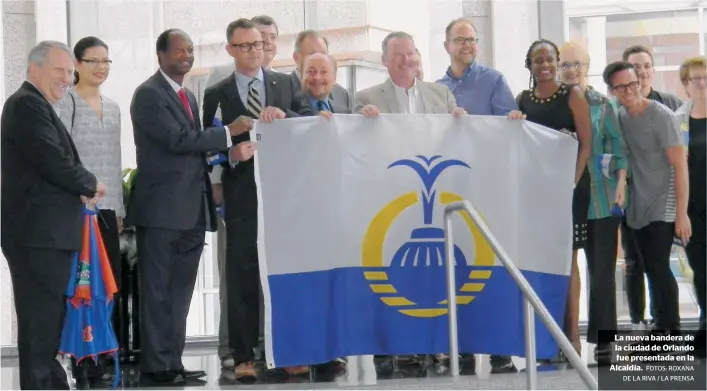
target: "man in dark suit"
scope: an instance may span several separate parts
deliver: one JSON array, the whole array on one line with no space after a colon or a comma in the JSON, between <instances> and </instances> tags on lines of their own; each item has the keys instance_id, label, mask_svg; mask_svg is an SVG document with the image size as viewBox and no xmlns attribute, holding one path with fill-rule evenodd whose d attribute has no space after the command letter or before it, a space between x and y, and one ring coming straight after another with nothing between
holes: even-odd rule
<instances>
[{"instance_id":1,"label":"man in dark suit","mask_svg":"<svg viewBox=\"0 0 707 391\"><path fill-rule=\"evenodd\" d=\"M229 345L233 355L236 379L255 378L253 349L258 346L259 306L259 272L256 242L257 238L257 198L254 174L254 160L242 162L228 162L223 165L222 181L227 240L227 250L226 267ZM264 40L252 22L246 19L240 19L227 26L228 52L235 59L236 67L234 74L206 90L204 100L204 127L210 126L219 108L223 120L227 122L244 115L259 119L264 122L312 114L311 109L303 97L296 98L288 76L262 69ZM233 137L233 146L250 142L250 134ZM307 367L285 369L292 373L307 372Z\"/></svg>"},{"instance_id":2,"label":"man in dark suit","mask_svg":"<svg viewBox=\"0 0 707 391\"><path fill-rule=\"evenodd\" d=\"M295 89L299 91L302 87L303 68L305 60L311 55L315 53L319 53L328 54L328 41L316 31L312 30L306 30L299 33L296 39L293 58L298 67L289 75ZM339 84L333 84L330 94L330 100L340 106L347 107L348 113L352 112L354 103L352 98L347 90Z\"/></svg>"},{"instance_id":3,"label":"man in dark suit","mask_svg":"<svg viewBox=\"0 0 707 391\"><path fill-rule=\"evenodd\" d=\"M205 239L205 230L214 231L216 227L216 215L212 198L205 153L226 150L232 161L249 160L253 154L253 145L246 142L232 148L231 136L244 136L253 127L253 120L247 117L234 117L228 126L201 129L197 101L192 92L182 88L183 77L190 71L194 61L192 41L183 31L172 29L164 32L157 39L156 48L160 69L135 91L131 104L131 114L137 153L138 170L126 218L129 223L137 227L138 261L141 291L140 315L141 357L141 384L146 385L181 385L204 376L204 371L186 371L181 361L186 337L186 322Z\"/></svg>"},{"instance_id":4,"label":"man in dark suit","mask_svg":"<svg viewBox=\"0 0 707 391\"><path fill-rule=\"evenodd\" d=\"M333 91L336 87L336 73L337 67L335 59L327 54L319 53L315 53L307 57L303 64L302 89L298 93L306 97L306 101L310 104L314 113L328 117L333 113L344 114L351 114L351 109L338 100L333 99Z\"/></svg>"},{"instance_id":5,"label":"man in dark suit","mask_svg":"<svg viewBox=\"0 0 707 391\"><path fill-rule=\"evenodd\" d=\"M18 343L20 374L20 388L25 389L69 389L65 372L56 357L60 342L65 312L65 291L71 276L72 254L80 249L82 242L83 218L83 203L96 201L105 191L105 186L97 183L96 177L84 168L69 134L52 106L62 98L73 81L74 59L70 48L63 43L52 41L42 41L29 53L27 81L4 103L1 122L2 150L1 174L3 181L1 189L2 195L1 240L2 250L7 260L12 280L18 327Z\"/></svg>"}]
</instances>

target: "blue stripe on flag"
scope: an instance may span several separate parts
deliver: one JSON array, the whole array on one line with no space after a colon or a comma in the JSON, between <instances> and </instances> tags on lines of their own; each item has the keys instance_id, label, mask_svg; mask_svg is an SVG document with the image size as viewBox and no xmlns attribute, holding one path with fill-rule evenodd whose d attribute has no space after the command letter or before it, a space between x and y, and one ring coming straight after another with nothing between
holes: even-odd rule
<instances>
[{"instance_id":1,"label":"blue stripe on flag","mask_svg":"<svg viewBox=\"0 0 707 391\"><path fill-rule=\"evenodd\" d=\"M272 318L273 357L276 367L322 363L337 357L368 354L403 355L448 352L447 316L417 318L402 314L397 310L410 307L390 307L381 302L381 297L405 297L417 303L424 303L426 307L445 308L439 302L446 297L444 268L381 268L376 270L387 271L388 281L372 281L364 279L364 268L357 267L315 272L299 273L269 276ZM524 356L523 305L522 294L503 267L488 267L465 266L457 268L457 287L468 282L471 270L492 270L490 279L477 281L485 284L481 293L459 293L459 295L477 295L469 305L458 305L459 338L460 352ZM569 280L567 276L524 271L526 277L550 312L562 327ZM538 358L551 358L557 354L557 346L540 320L536 316L536 342ZM385 293L373 293L369 283L391 284L399 291L407 294ZM443 298L439 300L424 300L431 296Z\"/></svg>"}]
</instances>

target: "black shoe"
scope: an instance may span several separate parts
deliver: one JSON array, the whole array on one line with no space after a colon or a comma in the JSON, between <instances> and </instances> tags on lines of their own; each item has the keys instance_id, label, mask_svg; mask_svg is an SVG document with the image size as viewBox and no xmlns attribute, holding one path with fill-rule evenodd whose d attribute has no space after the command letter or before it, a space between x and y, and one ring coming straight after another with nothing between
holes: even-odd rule
<instances>
[{"instance_id":1,"label":"black shoe","mask_svg":"<svg viewBox=\"0 0 707 391\"><path fill-rule=\"evenodd\" d=\"M184 378L179 374L175 374L174 372L156 372L158 373L141 374L140 379L140 387L174 387L185 386L186 382Z\"/></svg>"},{"instance_id":2,"label":"black shoe","mask_svg":"<svg viewBox=\"0 0 707 391\"><path fill-rule=\"evenodd\" d=\"M192 371L184 369L180 370L182 371L175 372L178 374L182 376L185 380L190 379L198 379L206 376L207 375L205 371L201 370Z\"/></svg>"},{"instance_id":3,"label":"black shoe","mask_svg":"<svg viewBox=\"0 0 707 391\"><path fill-rule=\"evenodd\" d=\"M460 364L460 374L465 375L476 375L475 368L476 359L475 361L475 355L471 354L461 354L459 362Z\"/></svg>"}]
</instances>

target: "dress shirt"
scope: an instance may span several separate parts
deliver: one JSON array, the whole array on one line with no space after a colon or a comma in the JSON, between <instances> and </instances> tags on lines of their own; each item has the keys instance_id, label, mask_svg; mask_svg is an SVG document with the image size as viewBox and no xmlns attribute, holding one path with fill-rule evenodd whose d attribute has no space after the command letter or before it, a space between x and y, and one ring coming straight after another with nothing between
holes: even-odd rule
<instances>
[{"instance_id":1,"label":"dress shirt","mask_svg":"<svg viewBox=\"0 0 707 391\"><path fill-rule=\"evenodd\" d=\"M212 183L221 183L221 179L222 168L219 166L214 166L209 174ZM177 95L183 87L178 84L165 73L160 68L160 71L163 76L168 82ZM232 145L231 135L228 126L224 126L226 133L226 146L229 151L229 162L231 161L230 154L230 149ZM213 181L216 179L216 182Z\"/></svg>"},{"instance_id":2,"label":"dress shirt","mask_svg":"<svg viewBox=\"0 0 707 391\"><path fill-rule=\"evenodd\" d=\"M457 105L472 115L506 115L512 111L518 109L515 99L503 75L498 70L479 64L475 60L466 70L462 76L457 78L452 74L450 66L443 78L436 82L447 86L452 92L455 97Z\"/></svg>"},{"instance_id":3,"label":"dress shirt","mask_svg":"<svg viewBox=\"0 0 707 391\"><path fill-rule=\"evenodd\" d=\"M249 90L249 85L252 80L255 79L254 84L255 88L259 95L261 107L265 110L266 104L266 93L264 81L264 75L262 69L259 69L258 73L253 77L247 76L242 74L237 71L235 73L237 88L237 92L242 101L244 107L247 107L248 94Z\"/></svg>"},{"instance_id":4,"label":"dress shirt","mask_svg":"<svg viewBox=\"0 0 707 391\"><path fill-rule=\"evenodd\" d=\"M163 76L168 82L169 84L173 89L176 94L179 94L179 92L183 87L176 82L160 69L160 71ZM232 145L230 130L229 130L228 126L224 126L224 128L226 132L226 140L227 148L230 148Z\"/></svg>"},{"instance_id":5,"label":"dress shirt","mask_svg":"<svg viewBox=\"0 0 707 391\"><path fill-rule=\"evenodd\" d=\"M237 87L237 92L244 106L247 107L249 87L250 82L255 78L254 86L259 95L261 107L265 110L266 94L263 70L259 69L258 73L253 77L246 76L236 70L234 73ZM222 183L221 179L223 168L221 165L213 166L210 177L212 184L218 184ZM237 166L240 162L232 160L231 154L229 152L228 157L229 164L232 168ZM230 132L229 134L229 142L230 140Z\"/></svg>"},{"instance_id":6,"label":"dress shirt","mask_svg":"<svg viewBox=\"0 0 707 391\"><path fill-rule=\"evenodd\" d=\"M416 83L417 79L415 78L412 86L406 92L405 89L398 86L392 83L395 89L395 93L401 113L415 114L424 112L424 106Z\"/></svg>"}]
</instances>

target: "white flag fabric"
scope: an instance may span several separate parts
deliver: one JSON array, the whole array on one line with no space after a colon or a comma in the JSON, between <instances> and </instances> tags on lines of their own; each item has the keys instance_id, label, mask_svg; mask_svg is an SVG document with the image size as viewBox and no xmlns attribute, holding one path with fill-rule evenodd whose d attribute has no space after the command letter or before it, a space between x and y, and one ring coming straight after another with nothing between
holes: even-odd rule
<instances>
[{"instance_id":1,"label":"white flag fabric","mask_svg":"<svg viewBox=\"0 0 707 391\"><path fill-rule=\"evenodd\" d=\"M430 354L448 351L448 342L443 215L445 204L468 199L479 211L504 249L523 273L561 326L567 295L572 239L572 199L577 143L574 138L526 121L513 121L500 117L472 116L457 118L447 115L384 115L371 119L358 115L335 115L331 120L320 117L300 118L257 124L259 140L255 172L259 204L258 250L266 310L266 357L269 367L322 363L337 357L371 354ZM455 255L460 352L524 356L522 294L467 214L463 213L454 220ZM538 358L554 357L557 347L539 319L536 326Z\"/></svg>"}]
</instances>

